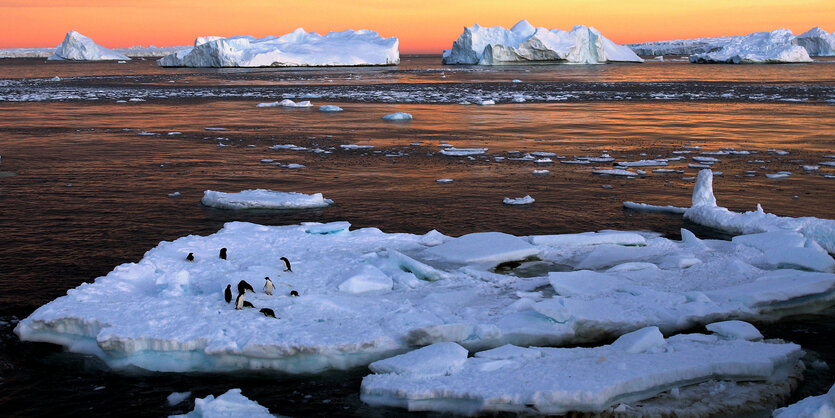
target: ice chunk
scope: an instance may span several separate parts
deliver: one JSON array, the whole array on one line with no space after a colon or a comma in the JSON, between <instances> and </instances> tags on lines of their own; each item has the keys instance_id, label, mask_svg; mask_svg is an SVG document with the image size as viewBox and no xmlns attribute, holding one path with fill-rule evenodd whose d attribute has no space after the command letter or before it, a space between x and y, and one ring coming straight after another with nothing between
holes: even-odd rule
<instances>
[{"instance_id":1,"label":"ice chunk","mask_svg":"<svg viewBox=\"0 0 835 418\"><path fill-rule=\"evenodd\" d=\"M603 413L620 404L644 400L678 387L718 380L741 380L757 386L762 394L773 392L774 381L798 375L797 363L803 351L796 345L720 339L709 335L680 335L664 339L656 327L638 331L632 344L619 343L593 348L535 348L541 356L479 354L464 361L452 371L427 378L419 375L378 372L363 379L360 398L368 404L400 407L413 411L430 410L472 415L481 413L508 411L527 414ZM780 393L785 397L792 388L787 384ZM718 397L711 402L721 404L724 400ZM657 415L674 415L668 410ZM519 353L517 349L504 351Z\"/></svg>"},{"instance_id":2,"label":"ice chunk","mask_svg":"<svg viewBox=\"0 0 835 418\"><path fill-rule=\"evenodd\" d=\"M308 108L313 106L310 101L301 101L297 103L289 99L285 99L279 102L268 102L260 103L255 107L279 107L302 108Z\"/></svg>"},{"instance_id":3,"label":"ice chunk","mask_svg":"<svg viewBox=\"0 0 835 418\"><path fill-rule=\"evenodd\" d=\"M178 405L179 404L191 396L191 392L173 392L167 397L167 401L170 406Z\"/></svg>"},{"instance_id":4,"label":"ice chunk","mask_svg":"<svg viewBox=\"0 0 835 418\"><path fill-rule=\"evenodd\" d=\"M427 377L438 376L449 374L460 368L468 357L468 350L453 342L440 342L403 354L387 359L374 362L369 365L369 369L375 373L390 373L400 375Z\"/></svg>"},{"instance_id":5,"label":"ice chunk","mask_svg":"<svg viewBox=\"0 0 835 418\"><path fill-rule=\"evenodd\" d=\"M505 262L522 260L535 256L539 253L538 249L519 238L508 234L497 232L483 232L467 234L426 250L427 253L443 260L465 264L489 264L491 267Z\"/></svg>"},{"instance_id":6,"label":"ice chunk","mask_svg":"<svg viewBox=\"0 0 835 418\"><path fill-rule=\"evenodd\" d=\"M48 60L63 60L86 61L113 60L131 60L127 56L110 50L97 44L91 39L75 31L71 31L66 34L64 41L56 48L55 53L48 58Z\"/></svg>"},{"instance_id":7,"label":"ice chunk","mask_svg":"<svg viewBox=\"0 0 835 418\"><path fill-rule=\"evenodd\" d=\"M454 179L448 178L443 178L435 180L437 181L435 182L439 183L450 183L454 182Z\"/></svg>"},{"instance_id":8,"label":"ice chunk","mask_svg":"<svg viewBox=\"0 0 835 418\"><path fill-rule=\"evenodd\" d=\"M532 243L536 245L559 246L582 246L608 244L618 245L641 246L646 245L646 239L640 234L631 232L611 231L603 232L589 232L574 234L546 235L531 236L530 239Z\"/></svg>"},{"instance_id":9,"label":"ice chunk","mask_svg":"<svg viewBox=\"0 0 835 418\"><path fill-rule=\"evenodd\" d=\"M773 413L773 418L830 418L835 417L835 385L833 385L827 393L822 395L809 397L805 398L798 402L789 406L775 410Z\"/></svg>"},{"instance_id":10,"label":"ice chunk","mask_svg":"<svg viewBox=\"0 0 835 418\"><path fill-rule=\"evenodd\" d=\"M353 294L359 294L369 292L373 292L388 291L392 289L393 283L391 278L376 267L366 264L350 274L348 278L339 285L338 287L341 292Z\"/></svg>"},{"instance_id":11,"label":"ice chunk","mask_svg":"<svg viewBox=\"0 0 835 418\"><path fill-rule=\"evenodd\" d=\"M644 62L627 47L615 44L595 29L577 25L569 32L557 29L535 28L524 19L509 30L503 27L482 27L478 25L467 27L453 44L452 49L444 51L442 59L444 64L474 64L489 65L529 63L536 62L554 62L588 64L597 64L609 62Z\"/></svg>"},{"instance_id":12,"label":"ice chunk","mask_svg":"<svg viewBox=\"0 0 835 418\"><path fill-rule=\"evenodd\" d=\"M763 63L812 62L806 49L796 44L792 32L787 29L778 29L771 32L757 32L744 36L734 38L721 46L704 53L690 55L690 62L697 63L730 63L734 64Z\"/></svg>"},{"instance_id":13,"label":"ice chunk","mask_svg":"<svg viewBox=\"0 0 835 418\"><path fill-rule=\"evenodd\" d=\"M319 110L323 112L340 112L344 110L340 107L335 105L323 105L319 107Z\"/></svg>"},{"instance_id":14,"label":"ice chunk","mask_svg":"<svg viewBox=\"0 0 835 418\"><path fill-rule=\"evenodd\" d=\"M331 199L324 199L322 193L307 194L292 192L279 192L263 189L252 189L234 193L228 193L209 190L205 191L201 203L208 206L224 209L294 209L326 207L334 203Z\"/></svg>"},{"instance_id":15,"label":"ice chunk","mask_svg":"<svg viewBox=\"0 0 835 418\"><path fill-rule=\"evenodd\" d=\"M617 162L616 165L623 167L636 167L659 166L668 166L667 161L663 160L641 160L637 161L629 161Z\"/></svg>"},{"instance_id":16,"label":"ice chunk","mask_svg":"<svg viewBox=\"0 0 835 418\"><path fill-rule=\"evenodd\" d=\"M730 339L742 339L752 341L758 341L763 339L762 334L751 324L743 321L735 320L728 321L717 322L706 325L706 329L722 337Z\"/></svg>"},{"instance_id":17,"label":"ice chunk","mask_svg":"<svg viewBox=\"0 0 835 418\"><path fill-rule=\"evenodd\" d=\"M260 39L245 35L226 38L209 37L196 40L194 47L168 55L157 61L159 65L165 67L265 67L288 66L345 66L368 65L395 65L400 62L398 38L381 38L376 32L368 30L348 30L321 35L298 28L291 33L281 36L268 36Z\"/></svg>"},{"instance_id":18,"label":"ice chunk","mask_svg":"<svg viewBox=\"0 0 835 418\"><path fill-rule=\"evenodd\" d=\"M634 354L646 352L657 352L667 344L658 327L654 326L650 326L621 336L611 344L612 349L622 350Z\"/></svg>"},{"instance_id":19,"label":"ice chunk","mask_svg":"<svg viewBox=\"0 0 835 418\"><path fill-rule=\"evenodd\" d=\"M638 176L638 174L634 172L628 170L616 169L601 169L599 170L593 170L593 174L604 175L616 176L633 177ZM565 162L564 160L560 162Z\"/></svg>"},{"instance_id":20,"label":"ice chunk","mask_svg":"<svg viewBox=\"0 0 835 418\"><path fill-rule=\"evenodd\" d=\"M195 398L195 409L187 414L171 416L173 418L219 418L238 417L261 418L274 418L268 409L249 399L242 395L240 389L231 389L216 398L212 395L209 395L205 398Z\"/></svg>"},{"instance_id":21,"label":"ice chunk","mask_svg":"<svg viewBox=\"0 0 835 418\"><path fill-rule=\"evenodd\" d=\"M529 195L518 198L511 198L505 197L502 202L507 205L526 205L533 204L536 200Z\"/></svg>"},{"instance_id":22,"label":"ice chunk","mask_svg":"<svg viewBox=\"0 0 835 418\"><path fill-rule=\"evenodd\" d=\"M653 212L670 213L681 214L685 213L688 208L679 207L673 206L661 206L653 205L642 203L637 203L629 201L624 201L623 206L628 209L647 212Z\"/></svg>"},{"instance_id":23,"label":"ice chunk","mask_svg":"<svg viewBox=\"0 0 835 418\"><path fill-rule=\"evenodd\" d=\"M699 171L696 185L695 186L692 195L692 207L700 206L704 205L712 207L716 207L716 200L713 191L713 172L709 169Z\"/></svg>"},{"instance_id":24,"label":"ice chunk","mask_svg":"<svg viewBox=\"0 0 835 418\"><path fill-rule=\"evenodd\" d=\"M395 112L397 113L388 114L383 116L382 119L390 121L408 121L413 119L412 115L408 113L404 112Z\"/></svg>"},{"instance_id":25,"label":"ice chunk","mask_svg":"<svg viewBox=\"0 0 835 418\"><path fill-rule=\"evenodd\" d=\"M440 151L441 154L449 156L465 156L480 155L486 153L488 149L486 148L462 148L448 147L441 150Z\"/></svg>"}]
</instances>

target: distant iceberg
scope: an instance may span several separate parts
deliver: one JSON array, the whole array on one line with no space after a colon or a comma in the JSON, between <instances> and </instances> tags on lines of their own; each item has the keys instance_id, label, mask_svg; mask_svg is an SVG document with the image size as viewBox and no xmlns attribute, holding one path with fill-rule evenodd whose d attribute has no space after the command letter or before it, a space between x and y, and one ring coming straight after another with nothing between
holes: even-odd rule
<instances>
[{"instance_id":1,"label":"distant iceberg","mask_svg":"<svg viewBox=\"0 0 835 418\"><path fill-rule=\"evenodd\" d=\"M444 64L486 65L521 64L538 62L553 63L596 64L611 62L644 62L627 47L616 44L605 37L597 29L580 25L575 26L570 32L557 29L535 28L526 20L522 20L509 30L501 26L489 27L482 27L477 24L473 26L465 28L463 33L453 44L452 49L444 51L442 60Z\"/></svg>"},{"instance_id":2,"label":"distant iceberg","mask_svg":"<svg viewBox=\"0 0 835 418\"><path fill-rule=\"evenodd\" d=\"M279 37L271 36L260 38L245 35L226 38L214 37L198 37L194 47L164 57L157 61L159 65L165 67L234 67L339 66L396 65L400 63L399 42L396 37L382 38L376 32L368 30L348 30L340 32L331 32L323 36L300 28L288 34Z\"/></svg>"},{"instance_id":3,"label":"distant iceberg","mask_svg":"<svg viewBox=\"0 0 835 418\"><path fill-rule=\"evenodd\" d=\"M55 53L48 58L48 60L63 60L86 61L113 60L130 60L130 58L122 54L113 51L97 44L91 39L75 31L71 31L66 34L64 41L56 48Z\"/></svg>"},{"instance_id":4,"label":"distant iceberg","mask_svg":"<svg viewBox=\"0 0 835 418\"><path fill-rule=\"evenodd\" d=\"M794 35L787 29L778 29L771 32L757 32L744 36L734 38L720 47L704 53L690 55L690 62L697 63L730 63L734 64L757 63L781 63L812 62L809 54L805 48L796 44Z\"/></svg>"},{"instance_id":5,"label":"distant iceberg","mask_svg":"<svg viewBox=\"0 0 835 418\"><path fill-rule=\"evenodd\" d=\"M806 49L810 56L835 56L835 33L828 33L819 27L815 27L795 38L796 43Z\"/></svg>"}]
</instances>

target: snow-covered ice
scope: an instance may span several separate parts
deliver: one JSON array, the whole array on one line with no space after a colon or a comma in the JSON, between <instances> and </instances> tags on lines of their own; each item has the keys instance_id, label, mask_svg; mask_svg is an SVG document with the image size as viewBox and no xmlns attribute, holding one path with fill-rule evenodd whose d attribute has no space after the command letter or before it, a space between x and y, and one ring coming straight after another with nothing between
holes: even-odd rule
<instances>
[{"instance_id":1,"label":"snow-covered ice","mask_svg":"<svg viewBox=\"0 0 835 418\"><path fill-rule=\"evenodd\" d=\"M225 209L293 209L325 207L334 204L332 200L324 198L321 193L309 194L290 192L279 192L263 189L253 189L234 193L228 193L209 190L205 191L201 203L207 206Z\"/></svg>"},{"instance_id":2,"label":"snow-covered ice","mask_svg":"<svg viewBox=\"0 0 835 418\"><path fill-rule=\"evenodd\" d=\"M242 395L240 389L232 389L219 396L209 395L204 398L196 398L194 410L186 414L170 416L170 418L224 418L237 417L260 418L274 418L267 408L262 406Z\"/></svg>"},{"instance_id":3,"label":"snow-covered ice","mask_svg":"<svg viewBox=\"0 0 835 418\"><path fill-rule=\"evenodd\" d=\"M533 204L536 200L529 195L523 197L513 198L505 197L502 202L507 205L526 205Z\"/></svg>"},{"instance_id":4,"label":"snow-covered ice","mask_svg":"<svg viewBox=\"0 0 835 418\"><path fill-rule=\"evenodd\" d=\"M191 396L191 392L173 392L166 398L168 403L168 404L172 406L177 405L187 399Z\"/></svg>"},{"instance_id":5,"label":"snow-covered ice","mask_svg":"<svg viewBox=\"0 0 835 418\"><path fill-rule=\"evenodd\" d=\"M510 29L499 26L491 27L482 27L477 24L466 29L453 44L452 49L443 51L443 64L488 65L513 64L523 64L535 62L589 64L600 64L610 62L644 62L627 47L615 44L594 28L580 25L575 26L570 32L558 29L536 28L527 21L523 19Z\"/></svg>"},{"instance_id":6,"label":"snow-covered ice","mask_svg":"<svg viewBox=\"0 0 835 418\"><path fill-rule=\"evenodd\" d=\"M638 211L649 212L657 212L672 213L681 214L685 213L688 208L679 207L673 206L663 206L653 205L642 203L638 203L630 201L624 201L622 205L626 208Z\"/></svg>"},{"instance_id":7,"label":"snow-covered ice","mask_svg":"<svg viewBox=\"0 0 835 418\"><path fill-rule=\"evenodd\" d=\"M319 107L319 110L323 112L340 112L344 109L340 107L335 105L323 105Z\"/></svg>"},{"instance_id":8,"label":"snow-covered ice","mask_svg":"<svg viewBox=\"0 0 835 418\"><path fill-rule=\"evenodd\" d=\"M718 50L728 44L735 42L742 43L747 36L733 36L662 41L633 44L627 45L639 55L691 55L705 53L714 50ZM828 33L819 27L815 27L800 35L795 36L791 35L788 40L792 44L798 45L805 48L809 56L830 56L835 54L835 34ZM787 31L785 28L780 31Z\"/></svg>"},{"instance_id":9,"label":"snow-covered ice","mask_svg":"<svg viewBox=\"0 0 835 418\"><path fill-rule=\"evenodd\" d=\"M127 56L113 51L97 44L91 39L75 31L71 31L66 34L64 41L55 49L55 53L47 59L50 60L96 61L103 60L131 60Z\"/></svg>"},{"instance_id":10,"label":"snow-covered ice","mask_svg":"<svg viewBox=\"0 0 835 418\"><path fill-rule=\"evenodd\" d=\"M691 63L729 63L733 64L764 63L813 62L805 48L796 44L795 37L789 29L778 29L770 32L757 32L744 36L733 38L720 46L703 53L694 54L689 57Z\"/></svg>"},{"instance_id":11,"label":"snow-covered ice","mask_svg":"<svg viewBox=\"0 0 835 418\"><path fill-rule=\"evenodd\" d=\"M411 114L404 112L394 112L396 113L388 114L383 116L382 119L390 121L408 121L413 119L413 116Z\"/></svg>"},{"instance_id":12,"label":"snow-covered ice","mask_svg":"<svg viewBox=\"0 0 835 418\"><path fill-rule=\"evenodd\" d=\"M442 347L431 346L403 355L417 357L405 367L371 368L375 374L364 377L361 388L361 399L368 404L406 408L411 411L440 411L471 415L481 413L502 411L519 413L562 414L575 411L588 413L617 412L617 406L651 398L668 390L687 391L689 386L714 380L753 382L761 393L776 391L785 396L789 387L774 388L772 383L797 375L801 348L796 344L755 342L739 339L725 339L714 335L692 334L677 335L665 339L657 327L648 327L622 336L611 345L591 348L554 348L505 346L477 353L468 359L465 350L453 343L441 343ZM721 405L725 400L716 396L711 402Z\"/></svg>"},{"instance_id":13,"label":"snow-covered ice","mask_svg":"<svg viewBox=\"0 0 835 418\"><path fill-rule=\"evenodd\" d=\"M194 47L164 57L158 60L158 65L166 67L228 67L327 66L388 65L397 65L400 61L399 42L396 37L382 38L376 32L368 30L348 30L321 35L299 28L287 35L258 38L244 35L226 38L210 37L196 39Z\"/></svg>"},{"instance_id":14,"label":"snow-covered ice","mask_svg":"<svg viewBox=\"0 0 835 418\"><path fill-rule=\"evenodd\" d=\"M830 418L835 417L835 385L833 385L827 393L823 395L808 397L796 403L783 408L776 409L773 413L773 418Z\"/></svg>"},{"instance_id":15,"label":"snow-covered ice","mask_svg":"<svg viewBox=\"0 0 835 418\"><path fill-rule=\"evenodd\" d=\"M255 107L281 107L302 108L306 108L313 107L313 104L309 101L303 101L295 102L290 99L283 99L282 101L272 102L264 102L260 103Z\"/></svg>"},{"instance_id":16,"label":"snow-covered ice","mask_svg":"<svg viewBox=\"0 0 835 418\"><path fill-rule=\"evenodd\" d=\"M489 150L486 148L462 148L448 147L439 151L439 153L444 155L451 156L468 156L485 154Z\"/></svg>"},{"instance_id":17,"label":"snow-covered ice","mask_svg":"<svg viewBox=\"0 0 835 418\"><path fill-rule=\"evenodd\" d=\"M604 175L616 176L629 177L633 177L638 176L638 173L627 170L619 169L601 169L597 170L592 171L593 174ZM563 162L565 161L560 161Z\"/></svg>"}]
</instances>

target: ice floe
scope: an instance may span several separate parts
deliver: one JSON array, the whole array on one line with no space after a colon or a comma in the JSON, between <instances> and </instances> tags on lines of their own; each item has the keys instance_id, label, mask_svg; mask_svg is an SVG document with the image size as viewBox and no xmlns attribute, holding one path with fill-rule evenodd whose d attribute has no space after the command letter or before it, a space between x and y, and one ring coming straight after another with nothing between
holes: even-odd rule
<instances>
[{"instance_id":1,"label":"ice floe","mask_svg":"<svg viewBox=\"0 0 835 418\"><path fill-rule=\"evenodd\" d=\"M411 114L404 112L395 112L397 113L388 114L383 116L382 119L390 121L409 121L413 119L413 117Z\"/></svg>"},{"instance_id":2,"label":"ice floe","mask_svg":"<svg viewBox=\"0 0 835 418\"><path fill-rule=\"evenodd\" d=\"M778 63L801 62L812 62L809 54L805 48L796 44L794 35L787 29L778 29L771 32L757 32L744 36L733 38L719 47L703 53L694 54L689 57L691 63L730 63L734 64L757 63Z\"/></svg>"},{"instance_id":3,"label":"ice floe","mask_svg":"<svg viewBox=\"0 0 835 418\"><path fill-rule=\"evenodd\" d=\"M489 150L486 148L462 148L448 147L439 151L439 153L444 155L451 156L468 156L485 154Z\"/></svg>"},{"instance_id":4,"label":"ice floe","mask_svg":"<svg viewBox=\"0 0 835 418\"><path fill-rule=\"evenodd\" d=\"M516 198L511 198L505 197L502 202L507 205L526 205L533 204L536 200L529 195L525 195L527 196Z\"/></svg>"},{"instance_id":5,"label":"ice floe","mask_svg":"<svg viewBox=\"0 0 835 418\"><path fill-rule=\"evenodd\" d=\"M375 374L364 377L361 388L361 399L368 404L406 408L411 411L443 411L470 415L491 412L539 413L544 414L626 412L630 403L649 399L669 390L686 391L690 387L716 380L751 382L757 382L760 393L772 392L773 383L798 374L798 361L802 354L799 346L791 343L751 342L744 339L726 339L715 335L693 334L676 335L665 339L657 327L649 327L622 336L611 345L591 348L554 348L505 346L476 353L474 357L467 357L467 350L453 343L438 343L385 361L394 366L370 368ZM783 386L778 391L784 397L791 388ZM716 398L711 401L720 405L724 400Z\"/></svg>"},{"instance_id":6,"label":"ice floe","mask_svg":"<svg viewBox=\"0 0 835 418\"><path fill-rule=\"evenodd\" d=\"M219 396L209 395L204 398L196 398L194 410L186 414L170 416L173 418L221 418L240 417L263 418L274 418L267 408L262 406L242 395L240 389L232 389Z\"/></svg>"},{"instance_id":7,"label":"ice floe","mask_svg":"<svg viewBox=\"0 0 835 418\"><path fill-rule=\"evenodd\" d=\"M685 213L688 208L679 207L673 206L663 206L653 205L642 203L638 203L630 201L624 201L623 206L628 209L639 211L648 212L661 212L681 214Z\"/></svg>"},{"instance_id":8,"label":"ice floe","mask_svg":"<svg viewBox=\"0 0 835 418\"><path fill-rule=\"evenodd\" d=\"M228 193L209 190L205 191L201 203L207 206L225 209L293 209L325 207L334 204L332 200L324 198L321 193L309 194L290 192L279 192L263 189L253 189L234 193Z\"/></svg>"},{"instance_id":9,"label":"ice floe","mask_svg":"<svg viewBox=\"0 0 835 418\"><path fill-rule=\"evenodd\" d=\"M492 27L483 27L476 25L465 28L450 50L445 50L442 59L444 64L473 64L488 65L511 64L525 64L535 62L593 64L612 62L644 62L627 47L615 44L594 28L578 25L569 32L557 29L536 28L524 19L510 29L498 26Z\"/></svg>"},{"instance_id":10,"label":"ice floe","mask_svg":"<svg viewBox=\"0 0 835 418\"><path fill-rule=\"evenodd\" d=\"M187 399L191 396L191 392L172 392L166 399L169 405L172 406L177 405Z\"/></svg>"},{"instance_id":11,"label":"ice floe","mask_svg":"<svg viewBox=\"0 0 835 418\"><path fill-rule=\"evenodd\" d=\"M262 38L255 38L251 36L237 36L226 38L209 37L196 39L194 47L164 57L158 60L158 65L166 67L233 67L320 66L395 65L400 62L398 38L382 38L376 32L368 30L348 30L340 32L330 32L324 36L298 28L291 33L281 36L269 36Z\"/></svg>"},{"instance_id":12,"label":"ice floe","mask_svg":"<svg viewBox=\"0 0 835 418\"><path fill-rule=\"evenodd\" d=\"M340 107L335 105L323 105L319 107L319 110L323 112L340 112L344 110Z\"/></svg>"},{"instance_id":13,"label":"ice floe","mask_svg":"<svg viewBox=\"0 0 835 418\"><path fill-rule=\"evenodd\" d=\"M825 394L806 398L796 403L783 408L776 409L773 413L773 418L830 418L835 417L835 385Z\"/></svg>"},{"instance_id":14,"label":"ice floe","mask_svg":"<svg viewBox=\"0 0 835 418\"><path fill-rule=\"evenodd\" d=\"M306 108L313 107L313 104L309 101L303 101L295 102L289 99L283 99L282 101L272 102L266 102L260 103L255 107L281 107L302 108Z\"/></svg>"},{"instance_id":15,"label":"ice floe","mask_svg":"<svg viewBox=\"0 0 835 418\"><path fill-rule=\"evenodd\" d=\"M64 41L56 48L55 53L47 59L50 60L96 61L103 60L130 60L127 56L113 51L97 44L91 39L75 31L71 31L66 34Z\"/></svg>"},{"instance_id":16,"label":"ice floe","mask_svg":"<svg viewBox=\"0 0 835 418\"><path fill-rule=\"evenodd\" d=\"M604 175L616 176L627 177L634 177L638 176L638 173L627 170L619 169L601 169L597 170L592 171L593 174ZM565 161L560 161L563 162Z\"/></svg>"}]
</instances>

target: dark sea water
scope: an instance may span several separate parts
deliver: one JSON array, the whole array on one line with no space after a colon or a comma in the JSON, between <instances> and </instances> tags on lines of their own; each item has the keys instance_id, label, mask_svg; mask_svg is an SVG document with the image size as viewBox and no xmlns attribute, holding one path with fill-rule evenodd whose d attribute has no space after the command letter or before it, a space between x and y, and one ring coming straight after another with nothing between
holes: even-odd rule
<instances>
[{"instance_id":1,"label":"dark sea water","mask_svg":"<svg viewBox=\"0 0 835 418\"><path fill-rule=\"evenodd\" d=\"M552 152L570 158L607 152L620 161L670 157L683 147L701 146L702 152L733 148L757 154L717 156L715 188L719 204L735 210L753 210L757 203L777 215L835 218L835 181L821 174L835 174L835 166L806 173L800 166L835 160L835 145L835 63L744 66L700 65L666 61L635 65L502 67L486 69L441 66L438 57L406 57L400 67L305 69L162 69L149 60L118 63L58 63L39 60L0 60L0 384L0 410L4 416L119 415L159 416L190 411L193 400L171 408L164 400L172 391L190 391L199 398L240 386L244 394L281 415L401 416L405 411L367 407L357 396L365 368L317 376L113 373L93 358L65 353L52 345L21 343L12 332L15 321L80 284L105 274L121 263L135 262L161 241L192 234L208 235L234 219L273 225L348 220L356 227L377 227L387 232L425 233L433 228L451 236L480 231L502 231L518 235L580 232L607 229L652 229L675 239L683 226L704 237L724 238L721 234L687 223L678 215L642 213L622 209L623 200L688 207L696 170L683 161L669 164L682 174L654 174L632 180L591 175L592 168L610 168L612 163L584 166L555 163L545 166L509 159L526 152ZM253 188L323 194L337 204L321 210L236 212L205 208L199 202L204 190L236 191ZM811 357L835 365L832 337L835 327L835 311L759 325L766 335L796 342L808 349ZM330 115L316 109L256 108L256 104L286 97L342 106L346 111ZM832 370L810 369L793 399L825 392L835 380ZM439 155L440 144L488 148L487 155L470 159ZM536 204L523 208L501 205L503 197L535 196ZM415 115L408 123L387 123L379 117L399 110ZM493 107L457 104L492 98L499 103ZM792 171L788 179L767 179L765 173ZM287 169L263 161L304 164L305 168ZM374 145L370 150L344 150L343 144ZM277 144L292 144L309 150L269 149ZM548 176L533 176L533 169L550 169ZM438 178L455 178L454 184L437 184Z\"/></svg>"}]
</instances>

